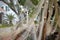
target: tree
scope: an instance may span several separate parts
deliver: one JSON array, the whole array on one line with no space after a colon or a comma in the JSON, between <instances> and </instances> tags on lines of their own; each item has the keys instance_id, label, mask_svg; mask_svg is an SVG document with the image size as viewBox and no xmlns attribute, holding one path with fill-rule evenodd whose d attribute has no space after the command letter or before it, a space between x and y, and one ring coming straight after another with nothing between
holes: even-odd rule
<instances>
[{"instance_id":1,"label":"tree","mask_svg":"<svg viewBox=\"0 0 60 40\"><path fill-rule=\"evenodd\" d=\"M0 13L0 23L2 23L2 17L3 13Z\"/></svg>"},{"instance_id":2,"label":"tree","mask_svg":"<svg viewBox=\"0 0 60 40\"><path fill-rule=\"evenodd\" d=\"M22 5L24 5L26 1L27 0L18 0L18 2Z\"/></svg>"},{"instance_id":3,"label":"tree","mask_svg":"<svg viewBox=\"0 0 60 40\"><path fill-rule=\"evenodd\" d=\"M7 18L7 20L8 20L10 25L13 25L12 22L13 19L15 18L14 15L10 14L11 15L6 14Z\"/></svg>"},{"instance_id":4,"label":"tree","mask_svg":"<svg viewBox=\"0 0 60 40\"><path fill-rule=\"evenodd\" d=\"M40 0L31 0L34 5L37 5L38 4Z\"/></svg>"}]
</instances>

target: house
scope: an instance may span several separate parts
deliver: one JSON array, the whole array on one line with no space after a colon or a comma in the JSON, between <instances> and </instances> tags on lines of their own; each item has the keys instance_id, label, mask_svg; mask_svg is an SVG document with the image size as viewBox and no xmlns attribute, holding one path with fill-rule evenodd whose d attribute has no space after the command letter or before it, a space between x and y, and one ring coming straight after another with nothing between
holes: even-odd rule
<instances>
[{"instance_id":1,"label":"house","mask_svg":"<svg viewBox=\"0 0 60 40\"><path fill-rule=\"evenodd\" d=\"M10 14L14 15L15 19L14 18L12 22L15 26L17 20L18 22L19 20L19 19L15 12L6 4L4 2L0 1L0 19L1 21L5 19L4 18L6 17L2 17L2 12L4 15L5 16L7 13L9 15ZM1 22L0 21L0 23L1 23Z\"/></svg>"},{"instance_id":2,"label":"house","mask_svg":"<svg viewBox=\"0 0 60 40\"><path fill-rule=\"evenodd\" d=\"M0 9L0 25L2 23L2 19L3 13L4 10L1 8Z\"/></svg>"}]
</instances>

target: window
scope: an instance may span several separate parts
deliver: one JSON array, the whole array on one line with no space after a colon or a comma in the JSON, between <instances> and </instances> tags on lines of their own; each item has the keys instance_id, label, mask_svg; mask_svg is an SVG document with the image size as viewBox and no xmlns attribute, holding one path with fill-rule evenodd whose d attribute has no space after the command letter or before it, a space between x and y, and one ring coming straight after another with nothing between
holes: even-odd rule
<instances>
[{"instance_id":1,"label":"window","mask_svg":"<svg viewBox=\"0 0 60 40\"><path fill-rule=\"evenodd\" d=\"M10 11L8 6L6 6L6 11Z\"/></svg>"},{"instance_id":2,"label":"window","mask_svg":"<svg viewBox=\"0 0 60 40\"><path fill-rule=\"evenodd\" d=\"M3 9L5 7L0 7Z\"/></svg>"}]
</instances>

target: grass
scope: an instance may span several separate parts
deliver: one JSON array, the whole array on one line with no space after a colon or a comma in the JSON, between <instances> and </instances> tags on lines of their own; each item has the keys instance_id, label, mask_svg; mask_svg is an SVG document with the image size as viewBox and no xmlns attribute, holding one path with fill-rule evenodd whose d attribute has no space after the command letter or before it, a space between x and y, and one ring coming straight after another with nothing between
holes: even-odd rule
<instances>
[{"instance_id":1,"label":"grass","mask_svg":"<svg viewBox=\"0 0 60 40\"><path fill-rule=\"evenodd\" d=\"M12 25L2 24L1 23L0 28L4 28L14 26Z\"/></svg>"}]
</instances>

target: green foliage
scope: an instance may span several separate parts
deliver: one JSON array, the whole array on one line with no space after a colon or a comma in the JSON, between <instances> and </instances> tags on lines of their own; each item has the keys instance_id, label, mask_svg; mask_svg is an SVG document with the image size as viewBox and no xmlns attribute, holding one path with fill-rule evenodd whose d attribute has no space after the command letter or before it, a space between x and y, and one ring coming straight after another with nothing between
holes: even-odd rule
<instances>
[{"instance_id":1,"label":"green foliage","mask_svg":"<svg viewBox=\"0 0 60 40\"><path fill-rule=\"evenodd\" d=\"M56 23L54 20L53 28L54 26L55 28Z\"/></svg>"},{"instance_id":2,"label":"green foliage","mask_svg":"<svg viewBox=\"0 0 60 40\"><path fill-rule=\"evenodd\" d=\"M14 15L10 14L11 15L6 14L6 15L8 19L6 20L12 21L14 19Z\"/></svg>"},{"instance_id":3,"label":"green foliage","mask_svg":"<svg viewBox=\"0 0 60 40\"><path fill-rule=\"evenodd\" d=\"M57 28L56 31L60 31L60 28L57 24Z\"/></svg>"},{"instance_id":4,"label":"green foliage","mask_svg":"<svg viewBox=\"0 0 60 40\"><path fill-rule=\"evenodd\" d=\"M14 15L10 14L11 15L6 14L7 18L6 16L7 19L5 20L8 20L11 25L13 25L12 22L13 19L15 18Z\"/></svg>"},{"instance_id":5,"label":"green foliage","mask_svg":"<svg viewBox=\"0 0 60 40\"><path fill-rule=\"evenodd\" d=\"M40 0L31 0L34 5L37 5L38 4Z\"/></svg>"},{"instance_id":6,"label":"green foliage","mask_svg":"<svg viewBox=\"0 0 60 40\"><path fill-rule=\"evenodd\" d=\"M38 23L35 19L34 23L37 24Z\"/></svg>"},{"instance_id":7,"label":"green foliage","mask_svg":"<svg viewBox=\"0 0 60 40\"><path fill-rule=\"evenodd\" d=\"M6 27L13 26L12 21L15 17L13 16L15 15L10 14L9 16L7 13L5 17L8 19L6 19L5 18L0 26L0 28L5 28ZM9 25L8 22L6 22L9 21ZM6 20L7 20L8 21L4 21Z\"/></svg>"},{"instance_id":8,"label":"green foliage","mask_svg":"<svg viewBox=\"0 0 60 40\"><path fill-rule=\"evenodd\" d=\"M33 40L31 36L28 36L26 40Z\"/></svg>"},{"instance_id":9,"label":"green foliage","mask_svg":"<svg viewBox=\"0 0 60 40\"><path fill-rule=\"evenodd\" d=\"M33 16L33 12L32 11L29 15L29 17L32 17Z\"/></svg>"},{"instance_id":10,"label":"green foliage","mask_svg":"<svg viewBox=\"0 0 60 40\"><path fill-rule=\"evenodd\" d=\"M14 5L12 2L8 4L12 9L15 9L13 5Z\"/></svg>"},{"instance_id":11,"label":"green foliage","mask_svg":"<svg viewBox=\"0 0 60 40\"><path fill-rule=\"evenodd\" d=\"M22 5L24 5L26 1L27 0L18 0L18 2Z\"/></svg>"},{"instance_id":12,"label":"green foliage","mask_svg":"<svg viewBox=\"0 0 60 40\"><path fill-rule=\"evenodd\" d=\"M35 14L33 13L35 9L33 6L29 11L29 17L31 17Z\"/></svg>"}]
</instances>

